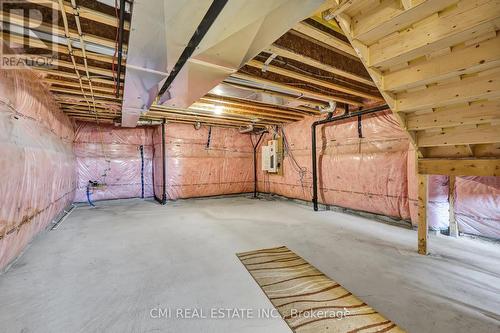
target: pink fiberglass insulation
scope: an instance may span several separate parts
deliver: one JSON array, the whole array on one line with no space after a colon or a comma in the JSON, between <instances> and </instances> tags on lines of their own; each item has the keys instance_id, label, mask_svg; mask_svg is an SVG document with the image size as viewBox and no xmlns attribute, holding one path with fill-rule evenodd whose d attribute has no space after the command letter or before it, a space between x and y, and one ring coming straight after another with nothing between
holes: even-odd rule
<instances>
[{"instance_id":1,"label":"pink fiberglass insulation","mask_svg":"<svg viewBox=\"0 0 500 333\"><path fill-rule=\"evenodd\" d=\"M435 230L447 229L449 225L449 213L448 190L449 184L447 176L437 175L428 175L428 205L427 207L428 223L429 228ZM412 223L415 227L418 223L418 181L416 171L416 155L414 149L410 146L408 157L408 166L407 170L408 174L408 190L410 213Z\"/></svg>"},{"instance_id":2,"label":"pink fiberglass insulation","mask_svg":"<svg viewBox=\"0 0 500 333\"><path fill-rule=\"evenodd\" d=\"M197 131L192 124L166 124L166 167L167 199L174 199L251 192L253 188L253 151L249 135L240 133L235 129L212 127L211 133L208 126L203 126ZM154 170L155 192L156 197L161 199L162 187L161 128L157 128L154 137L155 157Z\"/></svg>"},{"instance_id":3,"label":"pink fiberglass insulation","mask_svg":"<svg viewBox=\"0 0 500 333\"><path fill-rule=\"evenodd\" d=\"M2 171L2 182L0 182L0 190L2 201L0 208L0 270L17 256L39 231L43 230L61 211L73 201L75 185L75 160L72 148L72 142L74 134L72 123L60 110L47 88L39 84L40 78L31 71L27 70L0 70L0 167Z\"/></svg>"},{"instance_id":4,"label":"pink fiberglass insulation","mask_svg":"<svg viewBox=\"0 0 500 333\"><path fill-rule=\"evenodd\" d=\"M500 239L500 177L456 177L455 190L456 197L455 206L455 216L460 231L465 233L478 235Z\"/></svg>"},{"instance_id":5,"label":"pink fiberglass insulation","mask_svg":"<svg viewBox=\"0 0 500 333\"><path fill-rule=\"evenodd\" d=\"M362 138L359 137L357 120L350 120L319 126L317 130L318 177L319 181L318 188L319 202L406 219L410 217L408 200L407 171L408 140L392 116L388 113L375 115L369 115L362 118ZM311 117L303 121L287 125L283 128L292 153L285 156L283 176L259 173L258 180L259 190L310 201L312 194L311 151L311 124L319 117ZM271 138L267 134L264 144Z\"/></svg>"},{"instance_id":6,"label":"pink fiberglass insulation","mask_svg":"<svg viewBox=\"0 0 500 333\"><path fill-rule=\"evenodd\" d=\"M90 189L90 197L92 201L123 198L141 197L144 188L144 197L151 197L153 193L152 169L153 151L153 127L120 128L109 125L99 125L89 122L77 122L74 149L77 159L77 175L78 183L75 201L80 202L87 201L87 187L89 180L103 185ZM141 157L141 145L143 149L143 157Z\"/></svg>"}]
</instances>

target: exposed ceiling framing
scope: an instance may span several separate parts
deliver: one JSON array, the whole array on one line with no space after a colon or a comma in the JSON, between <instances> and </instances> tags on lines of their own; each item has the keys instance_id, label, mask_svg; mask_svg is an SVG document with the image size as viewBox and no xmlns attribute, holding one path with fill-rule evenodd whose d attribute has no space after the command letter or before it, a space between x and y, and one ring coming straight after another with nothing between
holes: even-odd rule
<instances>
[{"instance_id":1,"label":"exposed ceiling framing","mask_svg":"<svg viewBox=\"0 0 500 333\"><path fill-rule=\"evenodd\" d=\"M343 29L383 96L417 148L421 158L459 157L464 158L492 157L500 155L500 38L498 34L500 27L500 0L492 0L339 0L337 5L322 14L328 19L335 19Z\"/></svg>"},{"instance_id":2,"label":"exposed ceiling framing","mask_svg":"<svg viewBox=\"0 0 500 333\"><path fill-rule=\"evenodd\" d=\"M250 124L261 126L282 124L302 119L306 115L319 113L320 108L327 107L330 101L349 104L353 109L382 102L382 97L347 39L336 25L315 16L300 23L204 97L187 109L172 108L154 104L149 111L142 116L141 120L166 120L174 122L199 122L210 125L237 127ZM117 99L115 95L116 57L116 36L119 24L117 17L118 11L102 2L83 0L66 1L52 0L53 7L59 10L59 22L54 28L49 21L40 25L29 18L18 17L2 12L1 21L12 24L1 37L10 43L25 45L29 51L36 54L43 45L48 45L58 54L53 68L33 68L43 74L43 82L47 84L64 111L72 118L91 121L110 122L118 121L121 116L122 95ZM44 32L51 38L43 40L40 34L28 36L29 30L16 30L15 25L22 26L28 24L38 32ZM48 1L29 0L30 6L49 11ZM126 72L126 57L129 21L124 23L125 33L123 64ZM326 1L320 11L330 7L333 1ZM125 75L123 70L119 83L122 90ZM63 22L66 15L67 28ZM130 14L126 13L126 19L130 19Z\"/></svg>"},{"instance_id":3,"label":"exposed ceiling framing","mask_svg":"<svg viewBox=\"0 0 500 333\"><path fill-rule=\"evenodd\" d=\"M428 175L473 176L500 176L500 42L498 33L500 29L500 0L334 0L337 4L322 14L325 19L336 20L342 28L396 117L407 133L417 153L416 171L418 175L418 253L427 254L428 206ZM450 187L450 195L453 196L454 187Z\"/></svg>"}]
</instances>

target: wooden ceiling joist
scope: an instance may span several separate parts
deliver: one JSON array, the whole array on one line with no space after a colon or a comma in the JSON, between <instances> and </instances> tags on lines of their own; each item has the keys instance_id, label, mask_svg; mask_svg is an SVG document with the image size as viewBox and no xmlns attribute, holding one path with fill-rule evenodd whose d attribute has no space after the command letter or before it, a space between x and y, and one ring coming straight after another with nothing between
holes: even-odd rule
<instances>
[{"instance_id":1,"label":"wooden ceiling joist","mask_svg":"<svg viewBox=\"0 0 500 333\"><path fill-rule=\"evenodd\" d=\"M32 18L26 18L11 12L7 13L3 11L0 11L0 21L21 26L31 26L33 30L43 32L52 35L65 38L66 34L65 33L64 27L55 25L51 23L41 22ZM87 33L83 37L86 42L88 42L114 49L116 46L116 41L108 38ZM79 39L78 31L70 28L68 29L69 35L74 41ZM123 43L123 51L127 52L127 44Z\"/></svg>"},{"instance_id":2,"label":"wooden ceiling joist","mask_svg":"<svg viewBox=\"0 0 500 333\"><path fill-rule=\"evenodd\" d=\"M317 60L296 52L275 45L271 45L265 49L266 52L273 53L283 57L291 59L323 70L330 73L356 81L368 85L375 86L373 82L368 78L360 76L321 62L322 61Z\"/></svg>"},{"instance_id":3,"label":"wooden ceiling joist","mask_svg":"<svg viewBox=\"0 0 500 333\"><path fill-rule=\"evenodd\" d=\"M484 154L500 154L499 150L491 147L500 142L500 137L497 133L500 113L498 102L500 98L500 45L499 39L500 19L500 0L383 0L379 2L360 2L357 9L348 8L335 18L341 26L388 104L414 144L419 156L445 157ZM474 147L485 147L481 151Z\"/></svg>"},{"instance_id":4,"label":"wooden ceiling joist","mask_svg":"<svg viewBox=\"0 0 500 333\"><path fill-rule=\"evenodd\" d=\"M318 108L323 107L327 105L327 103L302 96L299 93L299 96L292 96L269 89L255 87L231 82L232 83L223 82L226 84L244 89L255 92L262 92L268 94L272 96L284 98L299 99L306 105L306 104L312 108ZM272 106L274 105L268 103L270 102L265 102L243 97L238 97L239 100L249 102L259 103L263 105Z\"/></svg>"},{"instance_id":5,"label":"wooden ceiling joist","mask_svg":"<svg viewBox=\"0 0 500 333\"><path fill-rule=\"evenodd\" d=\"M118 21L116 17L104 13L99 11L82 6L78 6L77 12L80 17L86 19L114 27L118 27ZM61 10L57 0L25 0L28 2L55 9ZM76 12L68 1L64 1L64 10L69 14L73 14ZM124 27L125 31L130 29L130 23L125 20Z\"/></svg>"},{"instance_id":6,"label":"wooden ceiling joist","mask_svg":"<svg viewBox=\"0 0 500 333\"><path fill-rule=\"evenodd\" d=\"M457 176L500 176L500 124L498 102L500 98L500 51L498 37L500 26L500 0L398 0L360 1L338 0L337 4L325 14L334 16L360 57L366 68L417 151L418 193L418 253L427 254L427 229L428 174L439 174ZM483 160L484 155L492 158Z\"/></svg>"},{"instance_id":7,"label":"wooden ceiling joist","mask_svg":"<svg viewBox=\"0 0 500 333\"><path fill-rule=\"evenodd\" d=\"M265 68L265 70L281 75L299 80L320 86L330 89L365 98L379 101L384 99L380 96L366 93L362 91L350 88L343 85L333 83L310 76L305 75L297 72L269 64L270 65L265 65L264 63L257 60L252 60L246 64L250 66L261 69Z\"/></svg>"},{"instance_id":8,"label":"wooden ceiling joist","mask_svg":"<svg viewBox=\"0 0 500 333\"><path fill-rule=\"evenodd\" d=\"M306 23L301 22L295 26L293 30L320 42L327 46L341 51L354 57L357 59L358 57L355 51L351 45L340 39Z\"/></svg>"},{"instance_id":9,"label":"wooden ceiling joist","mask_svg":"<svg viewBox=\"0 0 500 333\"><path fill-rule=\"evenodd\" d=\"M306 115L316 114L332 100L360 107L366 102L380 101L380 96L370 90L374 85L357 59L356 52L339 32L340 28L335 24L317 18L299 23L295 29L279 39L274 47L283 51L279 55L290 60L284 65L314 68L311 76L272 64L268 67L269 75L253 75L252 70L264 63L254 60L245 68L249 73L235 73L234 78L244 78L248 83L238 81L222 83L249 90L249 97L253 93L261 93L277 98L257 100L243 96L222 97L209 94L186 109L176 109L153 105L141 119L162 119L167 118L190 123L199 119L220 125L237 126L252 124L262 126L301 120ZM74 8L69 1L63 0L63 12L70 24L66 31L61 20L55 27L51 22L37 22L35 30L58 37L47 43L35 38L8 33L4 35L15 43L30 47L34 52L47 46L56 52L57 57L52 68L32 68L43 75L43 79L65 112L72 117L113 120L121 116L121 98L116 98L112 67L114 56L89 51L87 47L84 54L80 48L78 42L89 43L106 47L112 50L116 48L116 41L111 37L118 23L111 7L88 4ZM34 25L33 19L1 13L1 18L19 26ZM90 20L97 26L81 36L74 29L77 18L84 20L83 28L87 27ZM60 10L59 0L29 0L26 2ZM73 45L71 55L66 40L67 35L77 43ZM320 74L333 76L332 81L316 79ZM215 106L222 106L224 111L221 115L213 113ZM336 0L325 1L323 9L335 4ZM126 40L122 65L126 67ZM313 53L307 54L309 48L315 49ZM118 83L123 86L123 74ZM129 29L129 22L125 22L125 29ZM300 99L301 103L295 103L294 99ZM86 78L88 69L91 79ZM289 105L281 105L289 101Z\"/></svg>"},{"instance_id":10,"label":"wooden ceiling joist","mask_svg":"<svg viewBox=\"0 0 500 333\"><path fill-rule=\"evenodd\" d=\"M441 56L428 59L424 57L414 61L408 65L399 70L387 72L384 76L383 89L392 92L399 91L449 79L455 77L466 74L470 74L500 66L500 36L496 37L468 45L463 44L452 48L446 53Z\"/></svg>"},{"instance_id":11,"label":"wooden ceiling joist","mask_svg":"<svg viewBox=\"0 0 500 333\"><path fill-rule=\"evenodd\" d=\"M428 17L456 3L459 0L420 1L412 1L412 6L404 6L405 1L397 0L383 0L378 2L378 6L368 11L365 11L352 17L351 24L351 33L354 39L358 40L366 45L370 45L383 37L397 32L407 27L413 23Z\"/></svg>"},{"instance_id":12,"label":"wooden ceiling joist","mask_svg":"<svg viewBox=\"0 0 500 333\"><path fill-rule=\"evenodd\" d=\"M493 99L500 98L500 68L490 71L461 78L459 77L450 83L438 84L420 90L400 93L396 95L396 103L394 112L406 112L444 106L480 100Z\"/></svg>"},{"instance_id":13,"label":"wooden ceiling joist","mask_svg":"<svg viewBox=\"0 0 500 333\"><path fill-rule=\"evenodd\" d=\"M421 174L447 175L462 176L500 176L500 159L423 159L418 161L418 172Z\"/></svg>"},{"instance_id":14,"label":"wooden ceiling joist","mask_svg":"<svg viewBox=\"0 0 500 333\"><path fill-rule=\"evenodd\" d=\"M292 91L303 95L310 98L315 98L324 101L329 101L331 100L356 106L363 106L363 103L356 101L334 96L330 96L323 93L316 92L306 89L296 87L289 85L284 84L274 81L246 74L238 72L231 75L233 77L244 79L255 82L262 83L279 88L291 90Z\"/></svg>"},{"instance_id":15,"label":"wooden ceiling joist","mask_svg":"<svg viewBox=\"0 0 500 333\"><path fill-rule=\"evenodd\" d=\"M495 125L489 124L481 124L477 125L471 125L458 127L444 128L438 131L418 131L416 134L416 140L419 147L421 147L455 145L478 144L500 142L500 125L496 124Z\"/></svg>"},{"instance_id":16,"label":"wooden ceiling joist","mask_svg":"<svg viewBox=\"0 0 500 333\"><path fill-rule=\"evenodd\" d=\"M71 72L63 70L59 67L57 70L53 69L38 67L32 67L33 70L39 73L48 78L51 78L59 80L62 82L78 82L78 78L75 72ZM109 86L115 86L115 81L111 77L107 79L103 78L99 78L93 77L91 82L102 84ZM87 80L86 76L81 77L84 82L88 81ZM120 82L120 86L123 86L123 82ZM70 79L72 81L67 81L66 79Z\"/></svg>"},{"instance_id":17,"label":"wooden ceiling joist","mask_svg":"<svg viewBox=\"0 0 500 333\"><path fill-rule=\"evenodd\" d=\"M218 98L208 95L201 98L200 101L207 101L213 103L240 107L244 108L248 108L267 111L272 113L290 115L299 115L301 116L305 114L317 114L319 111L306 110L308 111L293 109L283 109L276 107L265 106L253 103L243 102L236 100L225 98Z\"/></svg>"},{"instance_id":18,"label":"wooden ceiling joist","mask_svg":"<svg viewBox=\"0 0 500 333\"><path fill-rule=\"evenodd\" d=\"M500 122L500 100L495 100L491 101L480 101L462 104L463 105L455 105L448 107L437 108L424 113L413 112L406 117L407 125L408 130L412 131L436 128L454 127L464 125L472 125L496 122Z\"/></svg>"},{"instance_id":19,"label":"wooden ceiling joist","mask_svg":"<svg viewBox=\"0 0 500 333\"><path fill-rule=\"evenodd\" d=\"M368 62L368 66L378 68L385 68L415 59L422 56L462 43L477 37L495 27L500 27L499 6L497 1L490 1L462 0L450 9L442 13L436 13L426 18L424 23L416 24L412 27L397 33L395 36L391 35L368 47L370 56Z\"/></svg>"},{"instance_id":20,"label":"wooden ceiling joist","mask_svg":"<svg viewBox=\"0 0 500 333\"><path fill-rule=\"evenodd\" d=\"M51 51L62 54L69 55L69 52L67 48L66 44L55 44L37 39L19 35L6 33L3 33L3 38L5 38L11 42L16 44L28 46L32 48L39 48L44 49L45 47L49 47ZM105 55L92 52L85 50L85 56L90 59L108 64L116 63L116 59L113 61L113 56ZM83 58L84 54L81 50L75 47L73 50L73 55L77 57ZM126 62L125 57L122 61L122 65L125 66Z\"/></svg>"}]
</instances>

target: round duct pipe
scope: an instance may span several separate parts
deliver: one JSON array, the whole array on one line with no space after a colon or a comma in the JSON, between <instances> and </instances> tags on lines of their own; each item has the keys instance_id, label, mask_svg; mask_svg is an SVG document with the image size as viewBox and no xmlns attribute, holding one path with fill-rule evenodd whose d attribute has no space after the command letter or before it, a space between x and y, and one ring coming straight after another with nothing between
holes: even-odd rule
<instances>
[{"instance_id":1,"label":"round duct pipe","mask_svg":"<svg viewBox=\"0 0 500 333\"><path fill-rule=\"evenodd\" d=\"M239 129L239 133L243 134L246 133L252 132L254 128L254 126L250 124L250 125L240 127Z\"/></svg>"},{"instance_id":2,"label":"round duct pipe","mask_svg":"<svg viewBox=\"0 0 500 333\"><path fill-rule=\"evenodd\" d=\"M336 101L329 101L328 104L328 106L324 107L320 107L319 109L320 113L331 113L335 112L336 107L337 105Z\"/></svg>"}]
</instances>

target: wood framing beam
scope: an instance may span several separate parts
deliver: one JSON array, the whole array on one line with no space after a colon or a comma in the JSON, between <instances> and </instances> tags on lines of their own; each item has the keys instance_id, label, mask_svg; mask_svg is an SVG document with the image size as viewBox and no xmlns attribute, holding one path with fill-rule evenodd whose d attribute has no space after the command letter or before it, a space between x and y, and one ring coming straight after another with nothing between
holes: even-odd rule
<instances>
[{"instance_id":1,"label":"wood framing beam","mask_svg":"<svg viewBox=\"0 0 500 333\"><path fill-rule=\"evenodd\" d=\"M474 125L446 128L436 131L420 131L416 132L416 140L419 147L443 146L450 145L459 145L478 144L495 143L500 142L500 124L490 125L492 124L481 124L479 125Z\"/></svg>"},{"instance_id":2,"label":"wood framing beam","mask_svg":"<svg viewBox=\"0 0 500 333\"><path fill-rule=\"evenodd\" d=\"M39 67L32 67L31 69L42 74L47 77L52 77L52 78L56 77L60 78L71 79L71 82L79 82L75 72L71 72L63 71L59 69L57 70ZM105 84L114 87L116 82L111 78L107 79L101 78L91 78L92 82ZM88 81L85 75L82 79L85 83ZM123 82L120 82L120 86L123 86Z\"/></svg>"},{"instance_id":3,"label":"wood framing beam","mask_svg":"<svg viewBox=\"0 0 500 333\"><path fill-rule=\"evenodd\" d=\"M78 6L78 15L82 18L114 27L118 27L118 21L116 17L82 6ZM61 9L59 5L57 0L24 0L27 2L47 7L56 9L60 11ZM64 9L66 13L74 15L74 11L70 3L64 0ZM127 20L124 23L124 30L130 30L130 24Z\"/></svg>"},{"instance_id":4,"label":"wood framing beam","mask_svg":"<svg viewBox=\"0 0 500 333\"><path fill-rule=\"evenodd\" d=\"M80 89L72 89L53 86L48 87L52 92L70 94L74 94L82 96L82 93ZM119 100L112 94L104 93L100 93L96 91L94 91L94 96L96 97L109 99L114 100ZM84 87L84 90L90 102L91 97L90 90L87 89L89 88Z\"/></svg>"},{"instance_id":5,"label":"wood framing beam","mask_svg":"<svg viewBox=\"0 0 500 333\"><path fill-rule=\"evenodd\" d=\"M259 119L259 123L268 125L271 124L280 124L299 120L303 118L300 114L292 115L286 115L255 110L248 108L242 108L226 106L223 115L217 116L216 117L227 119L243 120L247 123L251 122L255 119ZM195 115L207 117L211 117L211 115L206 113L211 111L210 107L213 107L214 104L203 103L197 102L187 109L182 109L165 108L155 105L152 106L149 112L159 111L163 112L185 114ZM50 86L51 91L81 95L81 91L79 89L68 89L54 86ZM94 89L94 96L104 98L113 98L112 91L111 94L99 93L99 89ZM86 104L80 103L82 110L88 110L88 105ZM96 109L102 110L107 108L104 106L96 106ZM90 93L87 88L85 91L89 99L90 97ZM67 102L62 101L61 104L67 104Z\"/></svg>"},{"instance_id":6,"label":"wood framing beam","mask_svg":"<svg viewBox=\"0 0 500 333\"><path fill-rule=\"evenodd\" d=\"M104 68L92 66L88 66L88 69L90 73L97 74L108 77L112 78L114 76L113 75L112 71ZM74 70L74 66L72 62L70 62L62 60L54 59L52 63L52 64L55 68L60 67L66 68L69 69ZM77 63L77 69L84 72L86 67L82 64ZM19 59L20 58L28 59L28 55L19 55ZM122 73L121 77L123 80L124 76ZM86 76L82 74L82 79Z\"/></svg>"},{"instance_id":7,"label":"wood framing beam","mask_svg":"<svg viewBox=\"0 0 500 333\"><path fill-rule=\"evenodd\" d=\"M415 91L400 93L396 95L395 108L395 112L406 112L426 109L481 100L500 98L500 79L499 70L494 69L468 76L449 82L431 86L425 89Z\"/></svg>"},{"instance_id":8,"label":"wood framing beam","mask_svg":"<svg viewBox=\"0 0 500 333\"><path fill-rule=\"evenodd\" d=\"M25 36L3 32L3 37L4 39L16 44L28 46L32 48L43 48L49 47L51 51L55 51L56 53L68 55L69 57L69 52L68 47L64 44L54 44L47 41L43 41ZM113 56L110 56L96 53L86 50L85 55L87 59L103 62L107 64L113 64ZM84 58L83 52L78 47L74 47L73 51L73 55L77 57ZM122 61L122 65L126 67L126 57L124 57Z\"/></svg>"},{"instance_id":9,"label":"wood framing beam","mask_svg":"<svg viewBox=\"0 0 500 333\"><path fill-rule=\"evenodd\" d=\"M351 28L353 37L367 45L370 45L383 37L397 32L457 2L459 0L440 0L414 1L405 7L401 5L401 0L381 0L379 6L374 8L370 11L364 11L360 14L353 17L352 20L353 23Z\"/></svg>"},{"instance_id":10,"label":"wood framing beam","mask_svg":"<svg viewBox=\"0 0 500 333\"><path fill-rule=\"evenodd\" d=\"M286 108L288 109L280 108L276 107L270 104L266 106L249 103L241 102L233 100L229 100L225 98L218 98L207 95L199 99L200 101L204 101L226 105L239 107L244 108L249 108L266 111L273 113L289 115L293 115L302 116L306 114L317 114L320 112L318 111L311 110L305 111L302 109Z\"/></svg>"},{"instance_id":11,"label":"wood framing beam","mask_svg":"<svg viewBox=\"0 0 500 333\"><path fill-rule=\"evenodd\" d=\"M80 91L80 87L79 83L66 81L64 80L60 80L45 78L44 80L43 78L43 83L48 83L52 86L58 85L61 86L66 87L77 88L78 91ZM114 94L114 88L109 87L105 87L94 85L93 86L93 90L98 92ZM88 85L84 82L84 89L89 89Z\"/></svg>"},{"instance_id":12,"label":"wood framing beam","mask_svg":"<svg viewBox=\"0 0 500 333\"><path fill-rule=\"evenodd\" d=\"M381 94L390 108L396 120L402 129L404 129L408 139L415 151L418 157L423 157L423 154L417 145L414 133L406 130L406 116L395 111L396 103L393 95L382 90L383 78L380 71L373 69L368 66L368 60L367 47L358 41L353 39L350 33L351 21L349 17L341 14L337 19L339 24L346 33L347 37L360 56L360 60L364 65L373 81L375 86L378 88Z\"/></svg>"},{"instance_id":13,"label":"wood framing beam","mask_svg":"<svg viewBox=\"0 0 500 333\"><path fill-rule=\"evenodd\" d=\"M363 103L335 96L332 96L293 86L280 83L270 80L238 72L230 75L233 77L249 80L255 82L262 83L284 89L294 92L302 94L307 97L314 98L324 101L331 101L331 100L356 106L363 106Z\"/></svg>"},{"instance_id":14,"label":"wood framing beam","mask_svg":"<svg viewBox=\"0 0 500 333\"><path fill-rule=\"evenodd\" d=\"M229 124L238 125L246 125L252 123L251 121L244 119L238 119L230 118L220 115L205 115L197 114L183 113L179 110L171 110L171 111L153 107L144 115L149 116L153 115L160 118L190 120L197 121L201 122L207 120L213 122Z\"/></svg>"},{"instance_id":15,"label":"wood framing beam","mask_svg":"<svg viewBox=\"0 0 500 333\"><path fill-rule=\"evenodd\" d=\"M421 174L445 175L462 176L500 176L500 159L496 158L472 159L465 158L461 159L455 159L450 158L446 159L418 159L418 172Z\"/></svg>"},{"instance_id":16,"label":"wood framing beam","mask_svg":"<svg viewBox=\"0 0 500 333\"><path fill-rule=\"evenodd\" d=\"M232 86L251 91L257 92L261 92L265 94L274 97L291 100L300 98L300 100L305 106L294 107L294 109L301 110L311 113L319 113L319 110L315 110L318 108L327 106L326 102L316 100L303 97L296 97L274 91L274 90L263 88L259 88L251 86L235 83L224 82L221 84L225 85ZM262 101L242 96L235 96L229 95L226 97L236 99L243 102L256 103L267 106L272 106L275 104L271 104L267 101ZM220 97L225 98L221 95Z\"/></svg>"},{"instance_id":17,"label":"wood framing beam","mask_svg":"<svg viewBox=\"0 0 500 333\"><path fill-rule=\"evenodd\" d=\"M325 18L330 19L331 19L342 13L346 11L352 6L357 4L363 1L364 0L339 0L335 2L337 2L337 6L334 7L330 9L323 14Z\"/></svg>"},{"instance_id":18,"label":"wood framing beam","mask_svg":"<svg viewBox=\"0 0 500 333\"><path fill-rule=\"evenodd\" d=\"M415 59L421 56L459 44L482 34L494 27L500 25L500 20L497 0L484 1L472 0L461 0L456 7L445 13L441 14L436 13L425 20L425 24L417 24L412 27L400 32L395 36L388 36L369 47L369 67L385 68Z\"/></svg>"},{"instance_id":19,"label":"wood framing beam","mask_svg":"<svg viewBox=\"0 0 500 333\"><path fill-rule=\"evenodd\" d=\"M200 100L196 102L191 106L208 108L218 105L223 106L225 110L239 112L250 115L253 115L253 117L258 116L271 119L275 118L276 119L299 120L303 119L304 115L297 113L283 113L272 111L265 111L260 109L252 108L251 106L245 107L241 107L233 105L225 104L217 102L211 102L207 103L206 100Z\"/></svg>"},{"instance_id":20,"label":"wood framing beam","mask_svg":"<svg viewBox=\"0 0 500 333\"><path fill-rule=\"evenodd\" d=\"M303 22L301 22L292 29L302 34L322 43L327 46L339 50L356 58L358 57L357 54L350 44L326 32L308 24Z\"/></svg>"},{"instance_id":21,"label":"wood framing beam","mask_svg":"<svg viewBox=\"0 0 500 333\"><path fill-rule=\"evenodd\" d=\"M245 109L241 108L228 106L224 106L225 113L232 114L236 114L244 116L250 119L256 118L274 121L279 122L295 121L303 119L303 117L299 115L297 116L285 115L274 113L264 112L256 110L253 110L249 108ZM215 107L213 103L196 102L187 109L192 110L196 110L209 111Z\"/></svg>"},{"instance_id":22,"label":"wood framing beam","mask_svg":"<svg viewBox=\"0 0 500 333\"><path fill-rule=\"evenodd\" d=\"M257 60L250 60L246 65L256 68L261 69L265 67L266 71L272 72L281 75L285 76L317 85L330 89L350 94L356 96L379 101L384 99L380 96L375 95L367 93L354 89L341 85L326 81L310 76L276 66L270 64L265 66L264 63Z\"/></svg>"},{"instance_id":23,"label":"wood framing beam","mask_svg":"<svg viewBox=\"0 0 500 333\"><path fill-rule=\"evenodd\" d=\"M323 11L319 12L319 11L309 18L321 24L323 24L322 25L339 33L343 35L345 35L343 31L337 23L333 20L328 21L323 18ZM331 7L329 8L333 7L335 6L329 6ZM335 1L337 0L333 0L331 1Z\"/></svg>"},{"instance_id":24,"label":"wood framing beam","mask_svg":"<svg viewBox=\"0 0 500 333\"><path fill-rule=\"evenodd\" d=\"M456 176L450 174L449 179L449 199L448 197L449 205L449 233L451 237L457 237L459 236L459 232L458 225L455 215L455 211L454 207L455 203L455 188Z\"/></svg>"},{"instance_id":25,"label":"wood framing beam","mask_svg":"<svg viewBox=\"0 0 500 333\"><path fill-rule=\"evenodd\" d=\"M280 56L300 62L323 70L361 83L372 86L376 85L368 78L353 74L348 72L326 64L314 59L276 45L272 45L263 50L266 52L278 54Z\"/></svg>"},{"instance_id":26,"label":"wood framing beam","mask_svg":"<svg viewBox=\"0 0 500 333\"><path fill-rule=\"evenodd\" d=\"M54 35L65 38L65 32L64 27L54 25L43 22L41 23L33 19L23 17L14 13L7 13L0 10L0 21L18 25L21 26L31 26L33 30L43 32L52 35ZM83 38L85 42L88 42L107 47L114 49L117 46L114 40L86 33ZM70 37L74 40L78 40L79 36L77 30L71 29L70 27L69 32ZM123 45L123 52L125 53L127 49L127 45L125 42Z\"/></svg>"},{"instance_id":27,"label":"wood framing beam","mask_svg":"<svg viewBox=\"0 0 500 333\"><path fill-rule=\"evenodd\" d=\"M407 125L407 129L411 131L422 130L436 128L454 127L464 125L471 125L491 123L500 123L500 100L482 101L468 103L454 106L438 108L426 111L409 113L406 118Z\"/></svg>"},{"instance_id":28,"label":"wood framing beam","mask_svg":"<svg viewBox=\"0 0 500 333\"><path fill-rule=\"evenodd\" d=\"M470 74L500 66L500 34L499 36L467 46L463 44L453 48L447 53L440 56L427 59L424 57L399 70L385 73L383 83L383 90L392 91L399 91L410 88L421 86L466 74Z\"/></svg>"},{"instance_id":29,"label":"wood framing beam","mask_svg":"<svg viewBox=\"0 0 500 333\"><path fill-rule=\"evenodd\" d=\"M418 174L418 231L417 229L418 237L418 253L425 256L428 252L427 246L428 234L427 207L428 201L428 176L425 174Z\"/></svg>"}]
</instances>

